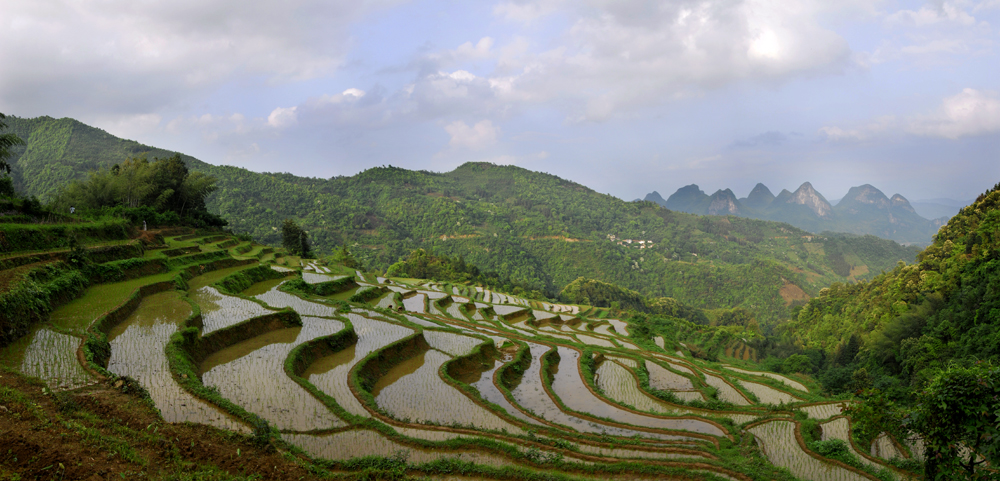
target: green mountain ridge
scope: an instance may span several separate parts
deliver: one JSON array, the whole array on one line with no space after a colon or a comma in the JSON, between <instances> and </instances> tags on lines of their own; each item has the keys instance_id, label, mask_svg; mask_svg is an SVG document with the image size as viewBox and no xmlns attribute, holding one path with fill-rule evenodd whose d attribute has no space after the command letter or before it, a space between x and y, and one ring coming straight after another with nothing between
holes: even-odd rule
<instances>
[{"instance_id":1,"label":"green mountain ridge","mask_svg":"<svg viewBox=\"0 0 1000 481\"><path fill-rule=\"evenodd\" d=\"M483 269L519 281L519 293L535 291L552 297L579 276L615 284L650 298L671 297L697 308L720 309L742 307L756 314L765 326L788 317L791 302L800 302L832 283L867 279L903 260L911 261L916 251L876 237L826 234L819 237L787 224L737 217L704 217L663 209L651 202L626 202L553 175L486 163L467 163L446 174L390 167L373 168L352 176L321 179L274 173L258 173L235 167L214 165L180 154L190 170L216 176L218 189L205 201L209 211L228 220L234 232L249 233L262 243L279 245L282 220L292 218L306 231L317 254L324 255L343 245L367 268L383 270L419 247L437 255L460 256ZM53 200L62 185L135 156L166 158L176 153L124 140L71 119L9 117L12 130L27 141L11 160L16 187L31 195Z\"/></svg>"}]
</instances>

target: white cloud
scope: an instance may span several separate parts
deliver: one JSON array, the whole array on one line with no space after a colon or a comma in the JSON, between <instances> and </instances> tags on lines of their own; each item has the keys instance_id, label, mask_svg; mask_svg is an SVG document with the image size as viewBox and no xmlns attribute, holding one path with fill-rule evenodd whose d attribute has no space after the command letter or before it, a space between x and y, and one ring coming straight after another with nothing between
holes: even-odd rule
<instances>
[{"instance_id":1,"label":"white cloud","mask_svg":"<svg viewBox=\"0 0 1000 481\"><path fill-rule=\"evenodd\" d=\"M914 25L920 27L934 25L941 23L952 23L960 25L975 25L976 19L954 3L945 1L935 5L926 5L917 10L901 10L889 15L886 19L888 23L893 24Z\"/></svg>"},{"instance_id":2,"label":"white cloud","mask_svg":"<svg viewBox=\"0 0 1000 481\"><path fill-rule=\"evenodd\" d=\"M274 84L326 76L339 69L351 47L349 26L364 14L396 0L345 2L326 2L319 0L291 0L287 2L248 2L237 0L179 0L168 2L137 2L130 0L5 1L0 26L0 65L6 65L0 85L0 108L30 115L63 112L138 114L201 101L202 96L239 77L250 76Z\"/></svg>"},{"instance_id":3,"label":"white cloud","mask_svg":"<svg viewBox=\"0 0 1000 481\"><path fill-rule=\"evenodd\" d=\"M294 106L287 108L278 107L273 110L268 117L267 121L268 125L277 128L286 128L294 125L298 122L297 113L297 107Z\"/></svg>"},{"instance_id":4,"label":"white cloud","mask_svg":"<svg viewBox=\"0 0 1000 481\"><path fill-rule=\"evenodd\" d=\"M907 127L908 131L915 134L953 139L965 137L1000 133L1000 99L995 91L983 91L967 88L960 93L944 99L939 110L933 114L927 116L911 119Z\"/></svg>"},{"instance_id":5,"label":"white cloud","mask_svg":"<svg viewBox=\"0 0 1000 481\"><path fill-rule=\"evenodd\" d=\"M920 136L945 138L954 140L960 138L1000 133L1000 99L997 92L967 88L956 95L944 98L939 108L931 113L900 118L889 116L880 118L863 126L853 127L825 126L818 131L830 141L843 142L869 141L890 135L908 134Z\"/></svg>"},{"instance_id":6,"label":"white cloud","mask_svg":"<svg viewBox=\"0 0 1000 481\"><path fill-rule=\"evenodd\" d=\"M463 121L456 121L449 124L444 127L445 130L451 137L449 144L452 148L463 148L471 150L481 150L492 145L496 144L499 133L499 127L495 127L490 120L482 120L471 127Z\"/></svg>"},{"instance_id":7,"label":"white cloud","mask_svg":"<svg viewBox=\"0 0 1000 481\"><path fill-rule=\"evenodd\" d=\"M474 45L470 42L464 43L452 52L454 58L461 61L485 59L491 57L492 53L491 49L495 41L490 37L483 37Z\"/></svg>"},{"instance_id":8,"label":"white cloud","mask_svg":"<svg viewBox=\"0 0 1000 481\"><path fill-rule=\"evenodd\" d=\"M820 0L763 1L683 0L669 3L637 0L599 1L563 4L544 0L535 2L503 3L494 8L494 15L527 22L558 7L570 26L550 49L534 52L519 38L517 48L501 54L497 77L489 77L499 99L534 102L556 100L576 110L568 116L575 120L601 121L627 112L742 81L778 82L798 76L840 72L850 64L851 53L846 41L818 21L833 8L855 8L834 6Z\"/></svg>"}]
</instances>

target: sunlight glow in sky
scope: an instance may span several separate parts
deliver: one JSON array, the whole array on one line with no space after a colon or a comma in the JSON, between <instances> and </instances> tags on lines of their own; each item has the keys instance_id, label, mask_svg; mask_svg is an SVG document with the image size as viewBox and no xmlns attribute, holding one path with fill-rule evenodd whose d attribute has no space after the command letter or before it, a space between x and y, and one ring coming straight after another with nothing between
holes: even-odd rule
<instances>
[{"instance_id":1,"label":"sunlight glow in sky","mask_svg":"<svg viewBox=\"0 0 1000 481\"><path fill-rule=\"evenodd\" d=\"M661 1L611 0L520 0L489 2L430 0L319 1L191 0L136 2L132 0L10 0L0 10L0 113L21 116L73 117L123 137L192 155L207 162L320 177L351 175L378 164L445 172L467 161L491 161L548 172L630 201L656 189L665 197L684 184L697 183L708 193L727 187L743 197L760 181L776 192L809 181L829 199L840 198L852 186L871 183L889 195L897 192L913 200L941 197L971 199L1000 180L1000 0L898 1L749 0Z\"/></svg>"}]
</instances>

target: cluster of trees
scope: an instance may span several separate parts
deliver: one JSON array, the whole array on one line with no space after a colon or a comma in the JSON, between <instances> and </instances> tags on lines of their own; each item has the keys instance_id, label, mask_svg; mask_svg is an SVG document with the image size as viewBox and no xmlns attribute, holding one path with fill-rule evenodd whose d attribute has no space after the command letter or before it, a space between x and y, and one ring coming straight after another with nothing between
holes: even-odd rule
<instances>
[{"instance_id":1,"label":"cluster of trees","mask_svg":"<svg viewBox=\"0 0 1000 481\"><path fill-rule=\"evenodd\" d=\"M299 256L303 258L313 258L314 255L310 246L307 232L302 229L294 220L289 219L285 219L282 225L282 245L288 253Z\"/></svg>"},{"instance_id":2,"label":"cluster of trees","mask_svg":"<svg viewBox=\"0 0 1000 481\"><path fill-rule=\"evenodd\" d=\"M7 124L4 122L6 118L5 114L0 113L0 197L14 197L15 193L12 179L9 175L11 171L11 166L8 160L12 155L11 150L16 146L24 144L23 140L13 132L3 133L7 128Z\"/></svg>"},{"instance_id":3,"label":"cluster of trees","mask_svg":"<svg viewBox=\"0 0 1000 481\"><path fill-rule=\"evenodd\" d=\"M219 217L208 212L205 203L206 197L215 190L216 178L201 172L190 172L179 154L165 159L156 158L151 162L144 157L129 158L125 162L92 172L86 180L73 181L60 192L53 203L60 211L79 210L83 212L112 212L156 224L174 224L189 223L199 226L222 226L226 223Z\"/></svg>"}]
</instances>

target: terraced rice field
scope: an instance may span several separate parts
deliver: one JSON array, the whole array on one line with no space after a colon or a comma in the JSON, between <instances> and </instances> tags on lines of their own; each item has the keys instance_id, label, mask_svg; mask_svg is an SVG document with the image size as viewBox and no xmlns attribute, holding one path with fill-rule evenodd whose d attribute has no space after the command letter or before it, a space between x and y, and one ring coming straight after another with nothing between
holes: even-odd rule
<instances>
[{"instance_id":1,"label":"terraced rice field","mask_svg":"<svg viewBox=\"0 0 1000 481\"><path fill-rule=\"evenodd\" d=\"M448 332L432 330L424 330L424 336L431 348L436 349L452 356L462 356L471 353L474 347L485 342L484 340L468 336Z\"/></svg>"},{"instance_id":2,"label":"terraced rice field","mask_svg":"<svg viewBox=\"0 0 1000 481\"><path fill-rule=\"evenodd\" d=\"M718 396L719 400L739 406L746 406L752 404L741 393L718 376L711 374L705 374L705 380L708 385L717 389Z\"/></svg>"},{"instance_id":3,"label":"terraced rice field","mask_svg":"<svg viewBox=\"0 0 1000 481\"><path fill-rule=\"evenodd\" d=\"M235 431L249 433L248 427L215 406L194 396L180 387L172 378L164 349L171 336L191 313L191 307L178 291L168 291L145 298L134 313L113 329L109 335L111 354L107 370L119 375L131 377L144 386L154 404L167 422L195 422Z\"/></svg>"},{"instance_id":4,"label":"terraced rice field","mask_svg":"<svg viewBox=\"0 0 1000 481\"><path fill-rule=\"evenodd\" d=\"M242 298L223 294L214 287L210 286L205 286L189 293L190 298L199 305L202 314L203 324L202 334L207 334L223 328L231 326L250 318L275 312L255 302Z\"/></svg>"},{"instance_id":5,"label":"terraced rice field","mask_svg":"<svg viewBox=\"0 0 1000 481\"><path fill-rule=\"evenodd\" d=\"M725 366L725 369L736 372L749 375L755 375L762 376L777 380L794 389L805 392L809 391L804 385L779 374L759 371L749 371L729 366Z\"/></svg>"},{"instance_id":6,"label":"terraced rice field","mask_svg":"<svg viewBox=\"0 0 1000 481\"><path fill-rule=\"evenodd\" d=\"M775 405L784 404L788 404L800 401L802 400L789 394L770 387L765 385L753 382L740 380L736 380L737 383L753 394L759 399L761 403Z\"/></svg>"},{"instance_id":7,"label":"terraced rice field","mask_svg":"<svg viewBox=\"0 0 1000 481\"><path fill-rule=\"evenodd\" d=\"M452 359L450 355L431 349L401 363L389 371L376 385L372 392L378 405L396 419L422 424L432 424L448 426L459 426L521 434L522 430L493 414L444 382L437 373L444 363Z\"/></svg>"},{"instance_id":8,"label":"terraced rice field","mask_svg":"<svg viewBox=\"0 0 1000 481\"><path fill-rule=\"evenodd\" d=\"M792 421L774 420L751 427L748 431L756 437L767 457L773 464L789 469L793 475L803 479L822 481L860 481L869 479L853 471L829 463L825 463L807 454L797 442L795 436L795 425Z\"/></svg>"},{"instance_id":9,"label":"terraced rice field","mask_svg":"<svg viewBox=\"0 0 1000 481\"><path fill-rule=\"evenodd\" d=\"M308 301L294 295L278 290L281 286L279 285L264 293L254 297L273 308L279 309L286 308L291 308L303 316L323 316L327 317L335 315L336 308L316 302Z\"/></svg>"},{"instance_id":10,"label":"terraced rice field","mask_svg":"<svg viewBox=\"0 0 1000 481\"><path fill-rule=\"evenodd\" d=\"M74 389L96 382L80 364L76 357L76 352L81 342L80 338L64 334L45 328L36 328L27 335L8 347L0 355L0 364L18 370L24 374L37 377L45 381L54 390Z\"/></svg>"},{"instance_id":11,"label":"terraced rice field","mask_svg":"<svg viewBox=\"0 0 1000 481\"><path fill-rule=\"evenodd\" d=\"M877 471L883 468L884 466L868 459L857 452L850 440L849 427L849 420L842 417L820 424L822 432L821 439L825 441L833 439L841 440L847 445L847 449L863 464L872 468ZM880 439L885 439L888 445L892 446L891 442L884 436Z\"/></svg>"},{"instance_id":12,"label":"terraced rice field","mask_svg":"<svg viewBox=\"0 0 1000 481\"><path fill-rule=\"evenodd\" d=\"M336 353L318 359L306 369L303 376L320 390L334 398L339 405L352 415L370 417L369 413L357 399L350 389L348 374L356 363L375 350L413 334L413 330L399 325L372 319L351 313L343 314L352 324L358 337L358 342Z\"/></svg>"},{"instance_id":13,"label":"terraced rice field","mask_svg":"<svg viewBox=\"0 0 1000 481\"><path fill-rule=\"evenodd\" d=\"M842 403L838 402L833 402L829 403L825 403L814 405L803 406L796 408L806 412L809 417L815 419L825 419L842 414L843 409L842 407Z\"/></svg>"},{"instance_id":14,"label":"terraced rice field","mask_svg":"<svg viewBox=\"0 0 1000 481\"><path fill-rule=\"evenodd\" d=\"M626 368L619 364L610 360L602 363L595 372L595 379L598 389L607 397L617 402L631 407L637 410L658 413L671 413L676 411L659 402L652 399L640 390L634 377Z\"/></svg>"},{"instance_id":15,"label":"terraced rice field","mask_svg":"<svg viewBox=\"0 0 1000 481\"><path fill-rule=\"evenodd\" d=\"M718 436L722 436L726 433L719 427L711 423L695 419L676 419L647 416L622 409L602 401L588 389L581 376L578 367L580 353L572 348L557 346L557 350L560 357L559 368L554 374L552 385L553 392L570 410L588 413L595 416L611 419L622 424L667 430L681 430ZM672 438L664 437L664 439L686 439L682 434Z\"/></svg>"},{"instance_id":16,"label":"terraced rice field","mask_svg":"<svg viewBox=\"0 0 1000 481\"><path fill-rule=\"evenodd\" d=\"M821 398L787 376L647 352L631 337L637 329L618 319L616 311L525 299L473 286L354 273L362 289L377 284L391 291L367 303L353 303L341 310L329 299L346 301L357 288L312 301L282 290L282 283L296 276L311 284L339 279L350 270L285 256L272 269L293 275L256 283L235 296L220 291L224 278L256 264L228 262L219 270L203 264L186 291L171 290L146 296L108 332L110 355L106 368L112 374L131 377L143 385L167 422L196 422L249 435L254 415L267 422L287 442L314 456L339 461L366 456L405 456L409 464L455 459L502 468L512 466L587 479L658 479L666 476L653 463L641 470L615 464L614 473L588 474L585 467L634 459L646 463L697 462L701 465L673 464L671 473L698 480L710 472L722 479L744 479L726 466L740 466L718 448L731 433L707 417L728 417L739 427L768 414L779 418L749 427L768 459L803 479L862 479L860 475L804 453L796 440L791 411L777 412L754 406L724 378L753 393L764 404L788 403L815 419L829 419L840 414L838 403L813 403ZM83 296L53 313L52 320L0 351L0 363L47 380L52 389L79 389L98 381L78 360L81 339L96 318L121 305L138 287L174 279L177 271L89 288ZM190 322L198 326L192 305L201 310L200 336L210 335L212 348L196 358L196 378L244 421L184 388L168 355L172 335ZM707 401L702 381L716 390L718 399L734 405L727 412L665 402L644 391L638 380L647 371L650 390L671 391L680 401ZM235 329L225 329L283 308L296 311L302 327L259 319ZM846 439L847 420L839 417L823 424L823 437ZM584 347L596 353L594 379L585 379L580 357ZM187 240L173 246L213 249L232 240L221 237L208 244ZM800 397L746 378L781 382ZM887 456L895 447L883 439L872 448ZM262 248L235 243L228 251L247 250L255 256ZM666 349L666 339L654 336L656 347ZM406 355L386 357L389 346ZM397 292L405 296L400 307L394 301ZM451 296L440 308L433 302Z\"/></svg>"},{"instance_id":17,"label":"terraced rice field","mask_svg":"<svg viewBox=\"0 0 1000 481\"><path fill-rule=\"evenodd\" d=\"M303 327L285 329L262 335L220 351L208 357L202 364L202 378L204 385L216 387L223 396L244 407L247 411L257 414L280 430L305 431L326 429L347 426L318 400L284 374L284 361L295 346L318 337L328 336L341 330L346 326L340 321L311 317L302 317Z\"/></svg>"}]
</instances>

